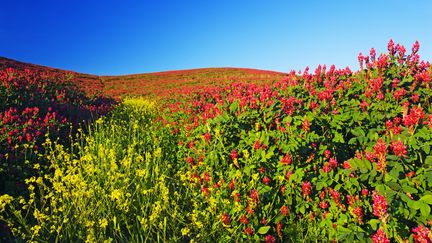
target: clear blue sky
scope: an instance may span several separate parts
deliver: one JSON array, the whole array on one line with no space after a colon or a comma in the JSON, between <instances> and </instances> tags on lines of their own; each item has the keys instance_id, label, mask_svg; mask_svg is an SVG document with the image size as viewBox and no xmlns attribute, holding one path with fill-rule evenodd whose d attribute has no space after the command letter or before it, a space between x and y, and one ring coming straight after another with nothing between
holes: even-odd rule
<instances>
[{"instance_id":1,"label":"clear blue sky","mask_svg":"<svg viewBox=\"0 0 432 243\"><path fill-rule=\"evenodd\" d=\"M367 53L371 47L375 47L378 53L385 51L390 38L406 46L408 51L416 39L421 43L420 55L422 59L432 61L432 0L407 1L395 0L329 1L303 1L201 0L167 1L163 0L141 1L135 0L123 1L81 0L61 1L34 0L28 1L0 0L0 55L27 62L93 74L125 74L206 67L244 67L283 71L304 69L307 65L313 68L320 64L334 64L338 67L350 66L354 70L358 69L357 56L359 52Z\"/></svg>"}]
</instances>

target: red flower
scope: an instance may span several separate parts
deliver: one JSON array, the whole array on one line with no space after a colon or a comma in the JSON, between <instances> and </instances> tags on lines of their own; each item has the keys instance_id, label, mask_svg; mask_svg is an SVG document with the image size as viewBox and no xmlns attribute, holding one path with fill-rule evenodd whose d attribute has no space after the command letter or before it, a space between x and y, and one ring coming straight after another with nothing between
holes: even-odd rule
<instances>
[{"instance_id":1,"label":"red flower","mask_svg":"<svg viewBox=\"0 0 432 243\"><path fill-rule=\"evenodd\" d=\"M390 41L388 43L388 50L390 55L394 55L395 51L394 47L394 43L392 39L390 39Z\"/></svg>"},{"instance_id":2,"label":"red flower","mask_svg":"<svg viewBox=\"0 0 432 243\"><path fill-rule=\"evenodd\" d=\"M420 44L416 39L416 41L413 46L411 50L412 52L412 54L416 54L420 48Z\"/></svg>"},{"instance_id":3,"label":"red flower","mask_svg":"<svg viewBox=\"0 0 432 243\"><path fill-rule=\"evenodd\" d=\"M424 114L421 106L415 106L411 108L409 115L405 116L405 117L403 120L404 125L408 127L415 125L419 123L420 119L424 118Z\"/></svg>"},{"instance_id":4,"label":"red flower","mask_svg":"<svg viewBox=\"0 0 432 243\"><path fill-rule=\"evenodd\" d=\"M256 189L252 189L254 190L251 190L250 197L255 202L259 201L259 194L257 190Z\"/></svg>"},{"instance_id":5,"label":"red flower","mask_svg":"<svg viewBox=\"0 0 432 243\"><path fill-rule=\"evenodd\" d=\"M369 105L366 101L363 100L360 104L360 107L362 111L366 111L366 110Z\"/></svg>"},{"instance_id":6,"label":"red flower","mask_svg":"<svg viewBox=\"0 0 432 243\"><path fill-rule=\"evenodd\" d=\"M302 130L306 132L309 131L310 127L310 123L307 118L305 118L302 123Z\"/></svg>"},{"instance_id":7,"label":"red flower","mask_svg":"<svg viewBox=\"0 0 432 243\"><path fill-rule=\"evenodd\" d=\"M274 243L275 242L275 238L271 235L266 235L265 239L266 243Z\"/></svg>"},{"instance_id":8,"label":"red flower","mask_svg":"<svg viewBox=\"0 0 432 243\"><path fill-rule=\"evenodd\" d=\"M248 224L249 222L246 216L244 215L242 215L239 221L241 222L239 223Z\"/></svg>"},{"instance_id":9,"label":"red flower","mask_svg":"<svg viewBox=\"0 0 432 243\"><path fill-rule=\"evenodd\" d=\"M208 196L209 192L210 193L209 189L205 186L203 186L202 189L202 193L206 196Z\"/></svg>"},{"instance_id":10,"label":"red flower","mask_svg":"<svg viewBox=\"0 0 432 243\"><path fill-rule=\"evenodd\" d=\"M360 52L358 56L359 66L360 64L361 69L363 69L363 65L364 57L362 53Z\"/></svg>"},{"instance_id":11,"label":"red flower","mask_svg":"<svg viewBox=\"0 0 432 243\"><path fill-rule=\"evenodd\" d=\"M325 163L322 169L323 172L325 173L329 173L331 171L331 167L330 167L329 163Z\"/></svg>"},{"instance_id":12,"label":"red flower","mask_svg":"<svg viewBox=\"0 0 432 243\"><path fill-rule=\"evenodd\" d=\"M194 159L192 157L188 157L186 160L186 162L192 165L194 164Z\"/></svg>"},{"instance_id":13,"label":"red flower","mask_svg":"<svg viewBox=\"0 0 432 243\"><path fill-rule=\"evenodd\" d=\"M203 178L205 182L209 182L211 178L209 174L206 172L203 174Z\"/></svg>"},{"instance_id":14,"label":"red flower","mask_svg":"<svg viewBox=\"0 0 432 243\"><path fill-rule=\"evenodd\" d=\"M387 214L387 202L384 196L380 195L378 192L374 191L373 192L372 196L373 200L373 214L381 219L383 219Z\"/></svg>"},{"instance_id":15,"label":"red flower","mask_svg":"<svg viewBox=\"0 0 432 243\"><path fill-rule=\"evenodd\" d=\"M385 156L387 150L387 146L383 139L379 138L375 146L374 145L375 156L379 157L384 155Z\"/></svg>"},{"instance_id":16,"label":"red flower","mask_svg":"<svg viewBox=\"0 0 432 243\"><path fill-rule=\"evenodd\" d=\"M395 155L399 157L406 157L407 152L406 147L402 141L398 140L398 141L392 143L392 148Z\"/></svg>"},{"instance_id":17,"label":"red flower","mask_svg":"<svg viewBox=\"0 0 432 243\"><path fill-rule=\"evenodd\" d=\"M248 227L244 230L244 233L249 236L253 235L254 233L253 229L252 229Z\"/></svg>"},{"instance_id":18,"label":"red flower","mask_svg":"<svg viewBox=\"0 0 432 243\"><path fill-rule=\"evenodd\" d=\"M319 207L323 209L327 209L329 206L328 202L324 201L322 201L319 203Z\"/></svg>"},{"instance_id":19,"label":"red flower","mask_svg":"<svg viewBox=\"0 0 432 243\"><path fill-rule=\"evenodd\" d=\"M397 50L399 55L400 59L404 57L406 50L406 49L403 45L397 44L396 47Z\"/></svg>"},{"instance_id":20,"label":"red flower","mask_svg":"<svg viewBox=\"0 0 432 243\"><path fill-rule=\"evenodd\" d=\"M393 122L391 120L387 120L385 124L386 128L388 131L392 129L393 127Z\"/></svg>"},{"instance_id":21,"label":"red flower","mask_svg":"<svg viewBox=\"0 0 432 243\"><path fill-rule=\"evenodd\" d=\"M311 191L311 183L309 181L305 181L304 183L303 181L302 188L302 192L304 197L306 197L310 195Z\"/></svg>"},{"instance_id":22,"label":"red flower","mask_svg":"<svg viewBox=\"0 0 432 243\"><path fill-rule=\"evenodd\" d=\"M415 93L416 94L413 94L411 98L412 100L412 102L417 103L419 100L419 95Z\"/></svg>"},{"instance_id":23,"label":"red flower","mask_svg":"<svg viewBox=\"0 0 432 243\"><path fill-rule=\"evenodd\" d=\"M230 218L228 214L224 212L221 216L221 220L224 225L229 225L230 223Z\"/></svg>"},{"instance_id":24,"label":"red flower","mask_svg":"<svg viewBox=\"0 0 432 243\"><path fill-rule=\"evenodd\" d=\"M27 142L30 142L32 140L32 136L28 133L26 133L26 138Z\"/></svg>"},{"instance_id":25,"label":"red flower","mask_svg":"<svg viewBox=\"0 0 432 243\"><path fill-rule=\"evenodd\" d=\"M416 243L427 243L432 241L432 232L427 228L422 225L412 229L413 235L412 235Z\"/></svg>"},{"instance_id":26,"label":"red flower","mask_svg":"<svg viewBox=\"0 0 432 243\"><path fill-rule=\"evenodd\" d=\"M329 162L329 165L334 168L336 168L338 163L337 164L337 160L335 158L331 158Z\"/></svg>"},{"instance_id":27,"label":"red flower","mask_svg":"<svg viewBox=\"0 0 432 243\"><path fill-rule=\"evenodd\" d=\"M376 233L372 236L372 241L375 243L390 243L390 241L387 237L385 232L381 229L378 229Z\"/></svg>"},{"instance_id":28,"label":"red flower","mask_svg":"<svg viewBox=\"0 0 432 243\"><path fill-rule=\"evenodd\" d=\"M234 190L235 188L235 184L236 184L235 180L231 180L228 186L230 190Z\"/></svg>"},{"instance_id":29,"label":"red flower","mask_svg":"<svg viewBox=\"0 0 432 243\"><path fill-rule=\"evenodd\" d=\"M250 215L251 215L255 212L254 211L249 205L246 209L246 213Z\"/></svg>"},{"instance_id":30,"label":"red flower","mask_svg":"<svg viewBox=\"0 0 432 243\"><path fill-rule=\"evenodd\" d=\"M238 154L236 150L232 150L231 155L232 160L234 160L238 158Z\"/></svg>"},{"instance_id":31,"label":"red flower","mask_svg":"<svg viewBox=\"0 0 432 243\"><path fill-rule=\"evenodd\" d=\"M286 165L290 165L292 162L292 158L290 154L288 153L286 153L281 161L282 164Z\"/></svg>"},{"instance_id":32,"label":"red flower","mask_svg":"<svg viewBox=\"0 0 432 243\"><path fill-rule=\"evenodd\" d=\"M284 205L285 206L282 206L280 210L282 215L287 216L289 215L289 210L288 206Z\"/></svg>"},{"instance_id":33,"label":"red flower","mask_svg":"<svg viewBox=\"0 0 432 243\"><path fill-rule=\"evenodd\" d=\"M325 158L328 159L330 158L331 154L331 153L329 150L325 150L324 153Z\"/></svg>"},{"instance_id":34,"label":"red flower","mask_svg":"<svg viewBox=\"0 0 432 243\"><path fill-rule=\"evenodd\" d=\"M376 55L376 51L373 47L370 51L370 56L373 62L375 59Z\"/></svg>"},{"instance_id":35,"label":"red flower","mask_svg":"<svg viewBox=\"0 0 432 243\"><path fill-rule=\"evenodd\" d=\"M269 177L265 176L262 180L263 183L267 185L268 184L269 184L271 180L270 179Z\"/></svg>"},{"instance_id":36,"label":"red flower","mask_svg":"<svg viewBox=\"0 0 432 243\"><path fill-rule=\"evenodd\" d=\"M378 68L386 68L388 64L388 56L384 54L381 54L378 59L377 64Z\"/></svg>"},{"instance_id":37,"label":"red flower","mask_svg":"<svg viewBox=\"0 0 432 243\"><path fill-rule=\"evenodd\" d=\"M337 190L333 190L330 188L331 191L330 192L333 199L338 205L340 201L340 194Z\"/></svg>"},{"instance_id":38,"label":"red flower","mask_svg":"<svg viewBox=\"0 0 432 243\"><path fill-rule=\"evenodd\" d=\"M258 139L254 144L254 149L257 150L261 147L260 141Z\"/></svg>"},{"instance_id":39,"label":"red flower","mask_svg":"<svg viewBox=\"0 0 432 243\"><path fill-rule=\"evenodd\" d=\"M285 177L288 181L293 173L290 169L289 172L288 170L285 176Z\"/></svg>"},{"instance_id":40,"label":"red flower","mask_svg":"<svg viewBox=\"0 0 432 243\"><path fill-rule=\"evenodd\" d=\"M363 215L363 211L361 207L356 207L353 209L353 213L358 219L359 223L362 223Z\"/></svg>"},{"instance_id":41,"label":"red flower","mask_svg":"<svg viewBox=\"0 0 432 243\"><path fill-rule=\"evenodd\" d=\"M193 148L194 147L194 143L192 140L188 145L189 148Z\"/></svg>"},{"instance_id":42,"label":"red flower","mask_svg":"<svg viewBox=\"0 0 432 243\"><path fill-rule=\"evenodd\" d=\"M350 169L351 167L348 161L344 161L343 166L344 169Z\"/></svg>"},{"instance_id":43,"label":"red flower","mask_svg":"<svg viewBox=\"0 0 432 243\"><path fill-rule=\"evenodd\" d=\"M211 139L211 134L209 133L205 133L204 136L205 139L208 143Z\"/></svg>"}]
</instances>

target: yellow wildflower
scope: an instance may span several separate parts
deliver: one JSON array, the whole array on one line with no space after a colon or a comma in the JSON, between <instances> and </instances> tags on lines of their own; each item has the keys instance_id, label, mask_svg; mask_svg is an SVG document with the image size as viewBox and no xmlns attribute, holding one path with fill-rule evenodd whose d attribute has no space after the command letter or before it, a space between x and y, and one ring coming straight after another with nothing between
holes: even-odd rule
<instances>
[{"instance_id":1,"label":"yellow wildflower","mask_svg":"<svg viewBox=\"0 0 432 243\"><path fill-rule=\"evenodd\" d=\"M9 204L13 199L13 197L7 194L5 194L0 196L0 212L3 212L7 204Z\"/></svg>"}]
</instances>

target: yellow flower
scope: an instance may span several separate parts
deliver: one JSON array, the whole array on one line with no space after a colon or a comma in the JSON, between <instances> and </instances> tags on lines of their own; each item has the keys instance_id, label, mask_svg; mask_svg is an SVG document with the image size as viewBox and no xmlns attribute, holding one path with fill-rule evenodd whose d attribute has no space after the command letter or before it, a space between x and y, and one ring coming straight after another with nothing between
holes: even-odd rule
<instances>
[{"instance_id":1,"label":"yellow flower","mask_svg":"<svg viewBox=\"0 0 432 243\"><path fill-rule=\"evenodd\" d=\"M32 231L34 236L38 236L41 229L41 226L40 225L36 225L32 227L31 226L31 231Z\"/></svg>"},{"instance_id":2,"label":"yellow flower","mask_svg":"<svg viewBox=\"0 0 432 243\"><path fill-rule=\"evenodd\" d=\"M116 189L112 191L110 196L112 200L120 200L122 196L122 191L120 189Z\"/></svg>"},{"instance_id":3,"label":"yellow flower","mask_svg":"<svg viewBox=\"0 0 432 243\"><path fill-rule=\"evenodd\" d=\"M6 205L10 203L13 199L13 197L7 194L5 194L0 196L0 212L3 212L5 209Z\"/></svg>"},{"instance_id":4,"label":"yellow flower","mask_svg":"<svg viewBox=\"0 0 432 243\"><path fill-rule=\"evenodd\" d=\"M146 174L146 170L142 169L137 169L136 171L136 175L139 177L144 177Z\"/></svg>"},{"instance_id":5,"label":"yellow flower","mask_svg":"<svg viewBox=\"0 0 432 243\"><path fill-rule=\"evenodd\" d=\"M156 158L160 158L161 156L161 152L162 152L160 147L156 149L154 153L154 155Z\"/></svg>"},{"instance_id":6,"label":"yellow flower","mask_svg":"<svg viewBox=\"0 0 432 243\"><path fill-rule=\"evenodd\" d=\"M104 219L99 220L99 226L103 229L105 229L108 224L108 220L106 218L102 218Z\"/></svg>"},{"instance_id":7,"label":"yellow flower","mask_svg":"<svg viewBox=\"0 0 432 243\"><path fill-rule=\"evenodd\" d=\"M181 230L182 236L186 236L187 235L190 233L190 229L186 227L187 228L182 228Z\"/></svg>"}]
</instances>

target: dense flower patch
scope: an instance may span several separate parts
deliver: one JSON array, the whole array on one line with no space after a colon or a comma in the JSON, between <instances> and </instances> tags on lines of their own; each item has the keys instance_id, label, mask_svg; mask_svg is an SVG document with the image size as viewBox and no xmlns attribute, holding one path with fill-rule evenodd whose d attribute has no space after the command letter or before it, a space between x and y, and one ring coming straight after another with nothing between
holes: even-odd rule
<instances>
[{"instance_id":1,"label":"dense flower patch","mask_svg":"<svg viewBox=\"0 0 432 243\"><path fill-rule=\"evenodd\" d=\"M35 175L24 182L29 195L13 197L7 194L0 196L0 219L7 223L15 239L43 241L191 241L221 241L225 242L252 241L278 242L317 241L430 242L432 238L432 158L430 148L432 144L431 65L418 57L419 43L414 44L409 55L406 48L390 40L387 53L378 55L373 48L367 56L359 54L360 71L320 66L312 72L307 68L301 73L292 72L277 82L235 82L228 85L210 85L192 93L188 86L174 102L167 98L159 104L143 99L126 99L110 116L99 120L67 144L49 137L41 139L39 156L49 162L49 172ZM49 110L32 108L12 110L5 106L6 121L31 118L43 125L48 112L60 124L65 115L58 112L73 99L50 97L60 104ZM49 128L43 133L61 133L61 126L58 130ZM27 141L25 134L13 142ZM34 141L34 134L29 132L29 140Z\"/></svg>"},{"instance_id":2,"label":"dense flower patch","mask_svg":"<svg viewBox=\"0 0 432 243\"><path fill-rule=\"evenodd\" d=\"M431 240L432 170L432 159L430 155L432 120L431 92L430 85L432 73L429 62L420 61L418 54L419 44L415 42L411 54L407 55L405 48L390 41L387 54L377 55L373 48L369 56L359 55L361 71L354 73L348 68L338 70L334 67L319 66L312 74L308 68L301 74L292 72L280 82L270 85L256 85L248 83L237 83L220 88L210 88L196 94L188 100L172 104L168 109L172 114L164 121L180 139L178 157L184 161L179 174L197 196L193 201L196 212L212 215L213 224L220 222L230 234L272 242L274 238L282 241L290 239L290 226L294 221L308 219L310 228L317 236L337 240L362 240L370 237L376 242L411 239ZM199 228L191 218L191 232Z\"/></svg>"},{"instance_id":3,"label":"dense flower patch","mask_svg":"<svg viewBox=\"0 0 432 243\"><path fill-rule=\"evenodd\" d=\"M162 97L168 99L178 95L189 95L197 90L204 89L210 86L223 86L233 82L268 83L278 81L283 78L286 74L277 72L251 69L237 68L204 68L202 69L184 70L132 75L122 76L103 76L99 77L104 85L103 90L105 94L115 97L121 97L133 95L141 95Z\"/></svg>"},{"instance_id":4,"label":"dense flower patch","mask_svg":"<svg viewBox=\"0 0 432 243\"><path fill-rule=\"evenodd\" d=\"M0 175L3 179L0 183L0 192L14 193L23 189L24 179L40 171L44 165L39 155L44 150L42 144L47 136L53 139L60 137L63 142L67 142L72 132L77 129L79 123L107 113L113 103L110 99L99 97L89 98L72 83L73 76L55 72L44 72L36 70L8 68L0 71Z\"/></svg>"}]
</instances>

